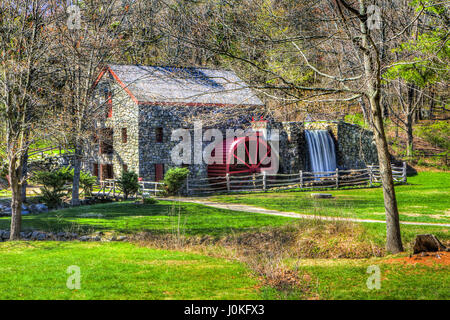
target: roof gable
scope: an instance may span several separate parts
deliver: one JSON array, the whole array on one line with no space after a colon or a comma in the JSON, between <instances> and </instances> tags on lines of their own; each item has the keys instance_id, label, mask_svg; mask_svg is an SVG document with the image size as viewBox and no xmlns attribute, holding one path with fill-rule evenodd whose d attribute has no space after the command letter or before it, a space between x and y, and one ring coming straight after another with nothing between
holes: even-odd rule
<instances>
[{"instance_id":1,"label":"roof gable","mask_svg":"<svg viewBox=\"0 0 450 320\"><path fill-rule=\"evenodd\" d=\"M108 65L109 71L119 83L135 101L142 104L151 103L201 105L263 105L263 103L241 79L233 71L202 68L187 68L148 66L127 65Z\"/></svg>"}]
</instances>

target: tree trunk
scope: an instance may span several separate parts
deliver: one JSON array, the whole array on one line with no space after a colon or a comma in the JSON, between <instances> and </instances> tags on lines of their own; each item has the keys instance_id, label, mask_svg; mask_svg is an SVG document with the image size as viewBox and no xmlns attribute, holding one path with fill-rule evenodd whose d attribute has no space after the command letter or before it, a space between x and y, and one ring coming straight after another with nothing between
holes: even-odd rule
<instances>
[{"instance_id":1,"label":"tree trunk","mask_svg":"<svg viewBox=\"0 0 450 320\"><path fill-rule=\"evenodd\" d=\"M28 150L25 154L24 159L22 173L22 177L24 178L27 176L28 172ZM28 185L27 180L24 180L22 186L22 202L25 203L27 202L27 187Z\"/></svg>"},{"instance_id":2,"label":"tree trunk","mask_svg":"<svg viewBox=\"0 0 450 320\"><path fill-rule=\"evenodd\" d=\"M428 252L447 251L447 248L441 243L437 237L432 234L423 234L421 235L417 235L415 241L413 248L413 253L415 254L423 252Z\"/></svg>"},{"instance_id":3,"label":"tree trunk","mask_svg":"<svg viewBox=\"0 0 450 320\"><path fill-rule=\"evenodd\" d=\"M372 113L373 129L375 137L381 176L383 191L386 220L387 235L386 244L386 251L396 253L403 251L399 221L399 217L393 180L390 155L384 129L380 97L381 91L381 63L377 48L371 41L369 29L367 25L367 20L361 20L360 24L362 37L362 52L364 63L364 70L366 78L367 96L369 100ZM360 14L363 16L367 13L365 1L359 0L360 6Z\"/></svg>"},{"instance_id":4,"label":"tree trunk","mask_svg":"<svg viewBox=\"0 0 450 320\"><path fill-rule=\"evenodd\" d=\"M434 97L435 96L434 91L433 89L430 89L430 107L429 112L428 119L431 120L434 118L434 108L435 104Z\"/></svg>"},{"instance_id":5,"label":"tree trunk","mask_svg":"<svg viewBox=\"0 0 450 320\"><path fill-rule=\"evenodd\" d=\"M10 161L9 172L10 181L12 194L11 205L12 212L11 217L11 221L10 240L20 240L21 224L22 197L22 186L21 182L22 172L22 165L19 165L16 169L15 164L21 160L17 159L7 159Z\"/></svg>"},{"instance_id":6,"label":"tree trunk","mask_svg":"<svg viewBox=\"0 0 450 320\"><path fill-rule=\"evenodd\" d=\"M407 156L411 156L413 155L414 147L413 126L413 118L411 113L408 113L406 118L407 144Z\"/></svg>"},{"instance_id":7,"label":"tree trunk","mask_svg":"<svg viewBox=\"0 0 450 320\"><path fill-rule=\"evenodd\" d=\"M406 113L406 120L407 142L407 154L408 156L412 156L414 148L413 143L413 117L414 99L415 93L414 88L416 87L412 84L408 84L408 103Z\"/></svg>"},{"instance_id":8,"label":"tree trunk","mask_svg":"<svg viewBox=\"0 0 450 320\"><path fill-rule=\"evenodd\" d=\"M75 148L74 165L74 174L73 178L72 195L72 206L76 206L80 205L79 193L80 183L81 161L81 148L78 144Z\"/></svg>"},{"instance_id":9,"label":"tree trunk","mask_svg":"<svg viewBox=\"0 0 450 320\"><path fill-rule=\"evenodd\" d=\"M387 233L386 234L386 249L388 252L397 253L403 251L399 221L399 217L391 166L391 161L381 115L381 110L378 99L374 98L370 101L371 103L374 121L374 129L376 145L378 154L381 178L382 182L386 220Z\"/></svg>"},{"instance_id":10,"label":"tree trunk","mask_svg":"<svg viewBox=\"0 0 450 320\"><path fill-rule=\"evenodd\" d=\"M362 112L363 110L363 114L364 120L366 125L370 128L372 127L369 115L367 111L366 105L363 98L361 97L359 100L359 101L361 108Z\"/></svg>"}]
</instances>

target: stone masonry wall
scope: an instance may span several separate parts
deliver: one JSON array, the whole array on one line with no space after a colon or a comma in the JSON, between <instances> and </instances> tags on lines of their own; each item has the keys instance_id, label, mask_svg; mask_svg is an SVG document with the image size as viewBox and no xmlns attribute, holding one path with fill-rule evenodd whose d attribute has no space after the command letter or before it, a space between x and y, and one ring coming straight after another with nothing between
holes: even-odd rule
<instances>
[{"instance_id":1,"label":"stone masonry wall","mask_svg":"<svg viewBox=\"0 0 450 320\"><path fill-rule=\"evenodd\" d=\"M122 88L114 87L115 99L113 99L113 107L112 118L107 122L107 126L113 128L113 149L114 149L112 162L115 177L119 177L125 164L129 170L132 170L138 173L140 164L138 151L139 147L139 134L138 111L138 106L128 95ZM122 129L126 128L127 140L126 144L122 142Z\"/></svg>"},{"instance_id":2,"label":"stone masonry wall","mask_svg":"<svg viewBox=\"0 0 450 320\"><path fill-rule=\"evenodd\" d=\"M154 181L156 176L155 168L155 164L163 164L165 173L171 167L176 167L171 158L171 151L180 141L171 141L172 131L181 128L190 130L192 144L194 142L193 122L188 121L188 117L198 114L209 114L213 111L220 112L220 109L216 107L196 107L194 112L192 107L178 106L141 105L139 108L139 174L144 180L149 180ZM248 109L239 118L235 118L233 122L229 123L225 126L211 125L211 127L218 129L222 132L224 139L226 134L226 128L236 128L243 127L250 122L251 118L255 111L255 107L240 107ZM191 164L187 166L190 170L192 179L207 178L207 166L204 161L200 164L194 164L194 147L192 145ZM162 142L157 142L156 137L156 132L157 128L162 128L163 133L162 138ZM207 121L202 121L203 132L209 128ZM212 142L205 140L202 144L202 150Z\"/></svg>"},{"instance_id":3,"label":"stone masonry wall","mask_svg":"<svg viewBox=\"0 0 450 320\"><path fill-rule=\"evenodd\" d=\"M364 129L359 126L343 122L339 122L337 127L338 129L337 133L338 141L338 158L339 166L348 169L353 169L364 168L368 165L378 164L378 159L376 147L374 140L373 133L370 131Z\"/></svg>"},{"instance_id":4,"label":"stone masonry wall","mask_svg":"<svg viewBox=\"0 0 450 320\"><path fill-rule=\"evenodd\" d=\"M139 172L138 139L138 132L139 128L138 121L138 106L122 88L106 75L98 84L96 91L96 99L97 103L104 104L100 112L106 114L108 108L104 101L104 89L107 88L113 92L112 105L112 117L97 121L97 129L109 128L113 128L113 154L99 154L99 144L93 144L90 149L85 152L85 160L83 164L83 168L92 172L94 163L103 164L112 164L115 179L120 176L125 164L129 170ZM126 128L127 139L126 143L122 143L122 128Z\"/></svg>"}]
</instances>

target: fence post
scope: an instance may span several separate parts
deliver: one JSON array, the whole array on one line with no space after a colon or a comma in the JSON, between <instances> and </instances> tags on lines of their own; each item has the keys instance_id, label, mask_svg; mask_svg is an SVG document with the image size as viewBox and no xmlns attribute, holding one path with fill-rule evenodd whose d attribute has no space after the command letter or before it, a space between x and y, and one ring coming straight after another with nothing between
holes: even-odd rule
<instances>
[{"instance_id":1,"label":"fence post","mask_svg":"<svg viewBox=\"0 0 450 320\"><path fill-rule=\"evenodd\" d=\"M299 173L300 179L300 189L303 189L303 172L301 169Z\"/></svg>"},{"instance_id":2,"label":"fence post","mask_svg":"<svg viewBox=\"0 0 450 320\"><path fill-rule=\"evenodd\" d=\"M407 165L405 161L403 163L402 178L402 182L405 183L406 183L407 179L407 175L406 173L407 169Z\"/></svg>"},{"instance_id":3,"label":"fence post","mask_svg":"<svg viewBox=\"0 0 450 320\"><path fill-rule=\"evenodd\" d=\"M339 188L339 170L340 169L336 168L336 188Z\"/></svg>"},{"instance_id":4,"label":"fence post","mask_svg":"<svg viewBox=\"0 0 450 320\"><path fill-rule=\"evenodd\" d=\"M230 178L228 172L226 175L227 190L228 191L230 191Z\"/></svg>"},{"instance_id":5,"label":"fence post","mask_svg":"<svg viewBox=\"0 0 450 320\"><path fill-rule=\"evenodd\" d=\"M189 177L187 177L186 182L186 193L189 194Z\"/></svg>"},{"instance_id":6,"label":"fence post","mask_svg":"<svg viewBox=\"0 0 450 320\"><path fill-rule=\"evenodd\" d=\"M154 193L155 191L155 198L157 196L157 192L158 182L155 182L155 188Z\"/></svg>"},{"instance_id":7,"label":"fence post","mask_svg":"<svg viewBox=\"0 0 450 320\"><path fill-rule=\"evenodd\" d=\"M372 166L368 166L369 174L369 182L371 188L373 185L373 179Z\"/></svg>"},{"instance_id":8,"label":"fence post","mask_svg":"<svg viewBox=\"0 0 450 320\"><path fill-rule=\"evenodd\" d=\"M266 171L263 171L263 189L265 192L267 188L266 187Z\"/></svg>"},{"instance_id":9,"label":"fence post","mask_svg":"<svg viewBox=\"0 0 450 320\"><path fill-rule=\"evenodd\" d=\"M115 181L113 181L113 197L115 197Z\"/></svg>"}]
</instances>

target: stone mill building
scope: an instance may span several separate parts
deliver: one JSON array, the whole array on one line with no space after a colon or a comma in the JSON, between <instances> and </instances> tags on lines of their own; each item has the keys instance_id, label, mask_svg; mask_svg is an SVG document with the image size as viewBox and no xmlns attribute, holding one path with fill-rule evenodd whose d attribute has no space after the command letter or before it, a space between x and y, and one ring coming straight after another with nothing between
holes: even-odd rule
<instances>
[{"instance_id":1,"label":"stone mill building","mask_svg":"<svg viewBox=\"0 0 450 320\"><path fill-rule=\"evenodd\" d=\"M215 128L223 132L231 128L250 128L267 130L276 129L280 132L278 157L280 173L291 173L311 169L311 160L308 155L307 130L327 130L334 144L337 167L347 169L364 167L369 164L376 164L377 158L372 133L357 126L339 121L299 122L279 122L268 119L263 121L259 121L265 112L265 105L249 87L233 71L203 68L186 68L128 65L109 65L100 74L95 85L95 103L101 111L102 117L96 121L97 134L93 139L92 150L85 155L84 168L89 170L101 180L118 178L123 170L133 170L145 181L160 181L169 167L184 166L189 168L193 178L206 178L212 169L205 163L173 163L170 152L180 142L172 140L172 131L179 129L187 129L193 132L195 121L201 121L204 130ZM270 137L265 137L270 145Z\"/></svg>"}]
</instances>

